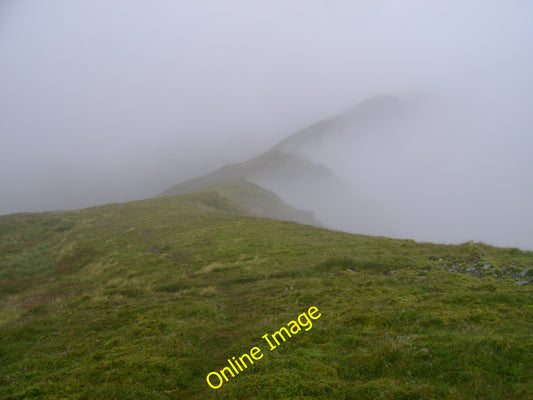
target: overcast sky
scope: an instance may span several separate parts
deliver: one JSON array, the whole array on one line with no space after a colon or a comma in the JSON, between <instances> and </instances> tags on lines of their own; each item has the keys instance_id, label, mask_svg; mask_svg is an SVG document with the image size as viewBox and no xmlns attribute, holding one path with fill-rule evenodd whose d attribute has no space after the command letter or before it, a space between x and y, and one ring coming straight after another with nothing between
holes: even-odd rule
<instances>
[{"instance_id":1,"label":"overcast sky","mask_svg":"<svg viewBox=\"0 0 533 400\"><path fill-rule=\"evenodd\" d=\"M260 153L300 128L349 108L361 100L380 93L431 92L498 127L489 132L489 147L495 159L491 174L514 177L517 182L498 195L517 198L526 214L533 203L533 156L533 1L378 1L292 0L244 1L147 1L125 0L55 1L5 0L0 3L0 214L82 207L105 203L152 197L173 184L229 162L240 161Z\"/></svg>"}]
</instances>

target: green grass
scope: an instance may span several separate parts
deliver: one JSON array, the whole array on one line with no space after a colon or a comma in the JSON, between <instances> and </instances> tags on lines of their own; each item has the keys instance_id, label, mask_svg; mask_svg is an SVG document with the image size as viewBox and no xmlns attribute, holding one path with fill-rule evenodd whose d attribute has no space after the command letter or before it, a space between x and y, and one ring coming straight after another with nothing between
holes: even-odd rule
<instances>
[{"instance_id":1,"label":"green grass","mask_svg":"<svg viewBox=\"0 0 533 400\"><path fill-rule=\"evenodd\" d=\"M242 206L217 193L210 192L110 205L69 212L0 216L0 398L5 399L505 399L533 399L533 285L516 285L517 274L533 265L533 253L481 244L442 245L347 234L294 223L249 216ZM272 352L260 337L287 324L311 306L317 306L322 315L308 332L300 332ZM256 345L263 349L263 358L215 391L205 381L207 373L225 368L227 359L247 352Z\"/></svg>"}]
</instances>

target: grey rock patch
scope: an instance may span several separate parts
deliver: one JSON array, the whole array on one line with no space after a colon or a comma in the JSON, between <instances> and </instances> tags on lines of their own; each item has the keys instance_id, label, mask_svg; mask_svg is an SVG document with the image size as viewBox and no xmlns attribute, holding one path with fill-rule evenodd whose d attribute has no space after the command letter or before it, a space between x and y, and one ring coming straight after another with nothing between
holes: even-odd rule
<instances>
[{"instance_id":1,"label":"grey rock patch","mask_svg":"<svg viewBox=\"0 0 533 400\"><path fill-rule=\"evenodd\" d=\"M529 274L533 275L533 271L529 268L525 270L524 270L518 274L521 277L525 277L531 275Z\"/></svg>"}]
</instances>

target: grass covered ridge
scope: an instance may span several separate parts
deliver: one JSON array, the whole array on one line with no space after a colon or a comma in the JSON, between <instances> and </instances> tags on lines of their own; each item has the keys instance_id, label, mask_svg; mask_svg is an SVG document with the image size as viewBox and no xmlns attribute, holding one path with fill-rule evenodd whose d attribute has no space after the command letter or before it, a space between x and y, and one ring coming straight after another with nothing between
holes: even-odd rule
<instances>
[{"instance_id":1,"label":"grass covered ridge","mask_svg":"<svg viewBox=\"0 0 533 400\"><path fill-rule=\"evenodd\" d=\"M348 234L294 223L250 216L250 210L216 191L104 206L69 212L0 216L0 398L5 399L408 399L533 399L533 285L514 283L533 263L533 253L478 244L442 245ZM322 315L308 332L301 332L270 353L260 336L273 332L312 306L317 306ZM265 357L215 391L207 386L205 376L224 367L229 357L241 355L259 344Z\"/></svg>"}]
</instances>

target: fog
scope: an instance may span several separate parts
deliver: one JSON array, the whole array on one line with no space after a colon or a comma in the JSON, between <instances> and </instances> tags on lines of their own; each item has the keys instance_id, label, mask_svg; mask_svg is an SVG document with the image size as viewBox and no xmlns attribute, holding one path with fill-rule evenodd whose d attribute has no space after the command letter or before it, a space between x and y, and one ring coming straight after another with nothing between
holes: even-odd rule
<instances>
[{"instance_id":1,"label":"fog","mask_svg":"<svg viewBox=\"0 0 533 400\"><path fill-rule=\"evenodd\" d=\"M340 139L298 150L302 155L329 167L345 185L345 192L336 196L345 206L318 210L336 229L454 243L469 240L533 249L533 3L528 1L261 1L54 1L7 0L0 3L0 213L67 209L153 197L171 185L208 172L220 166L244 160L264 152L289 135L324 118L331 117L377 94L390 94L406 101L409 117L368 132L339 132ZM354 204L370 206L358 212Z\"/></svg>"},{"instance_id":2,"label":"fog","mask_svg":"<svg viewBox=\"0 0 533 400\"><path fill-rule=\"evenodd\" d=\"M300 138L285 145L284 150L325 165L334 172L338 180L318 182L307 190L294 191L274 180L264 184L279 193L292 205L316 211L316 217L328 227L354 232L430 241L458 243L472 240L531 248L533 221L531 163L529 158L532 124L520 125L501 121L502 112L493 115L477 114L473 105L465 112L465 105L418 94L390 97L378 97L366 103L362 114L360 106L330 120L324 126L318 125L304 132Z\"/></svg>"}]
</instances>

